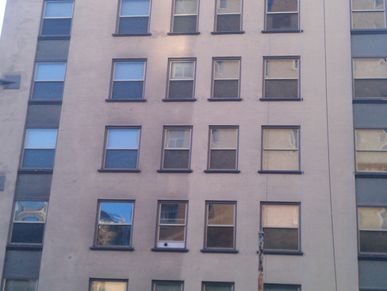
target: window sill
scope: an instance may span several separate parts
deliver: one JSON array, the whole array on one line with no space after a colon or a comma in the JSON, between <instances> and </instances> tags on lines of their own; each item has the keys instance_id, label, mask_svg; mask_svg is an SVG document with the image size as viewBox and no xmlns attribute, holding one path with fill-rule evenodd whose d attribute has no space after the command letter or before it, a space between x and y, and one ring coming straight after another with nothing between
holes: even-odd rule
<instances>
[{"instance_id":1,"label":"window sill","mask_svg":"<svg viewBox=\"0 0 387 291\"><path fill-rule=\"evenodd\" d=\"M187 35L200 35L200 32L187 32L185 33L181 32L183 33L175 32L170 32L166 34L172 36Z\"/></svg>"},{"instance_id":2,"label":"window sill","mask_svg":"<svg viewBox=\"0 0 387 291\"><path fill-rule=\"evenodd\" d=\"M302 251L295 251L277 250L263 250L263 254L268 255L281 255L298 256L302 256L304 255ZM259 251L256 252L259 254Z\"/></svg>"},{"instance_id":3,"label":"window sill","mask_svg":"<svg viewBox=\"0 0 387 291\"><path fill-rule=\"evenodd\" d=\"M304 32L303 30L299 29L294 30L290 29L288 30L263 30L260 32L265 34L278 33L300 33Z\"/></svg>"},{"instance_id":4,"label":"window sill","mask_svg":"<svg viewBox=\"0 0 387 291\"><path fill-rule=\"evenodd\" d=\"M358 257L359 260L364 260L381 261L387 261L387 253L385 254L359 254Z\"/></svg>"},{"instance_id":5,"label":"window sill","mask_svg":"<svg viewBox=\"0 0 387 291\"><path fill-rule=\"evenodd\" d=\"M300 175L304 173L303 171L293 170L275 171L277 170L259 170L258 173L261 174L287 174L296 175Z\"/></svg>"},{"instance_id":6,"label":"window sill","mask_svg":"<svg viewBox=\"0 0 387 291\"><path fill-rule=\"evenodd\" d=\"M138 169L98 169L98 172L103 173L139 173L142 171Z\"/></svg>"},{"instance_id":7,"label":"window sill","mask_svg":"<svg viewBox=\"0 0 387 291\"><path fill-rule=\"evenodd\" d=\"M352 102L354 104L386 104L387 102L387 97L383 98L383 97L379 98L354 98Z\"/></svg>"},{"instance_id":8,"label":"window sill","mask_svg":"<svg viewBox=\"0 0 387 291\"><path fill-rule=\"evenodd\" d=\"M170 252L181 253L185 253L189 252L189 250L185 248L152 248L151 251L154 252Z\"/></svg>"},{"instance_id":9,"label":"window sill","mask_svg":"<svg viewBox=\"0 0 387 291\"><path fill-rule=\"evenodd\" d=\"M351 34L355 35L358 34L358 35L365 34L387 34L387 29L352 29L351 32Z\"/></svg>"},{"instance_id":10,"label":"window sill","mask_svg":"<svg viewBox=\"0 0 387 291\"><path fill-rule=\"evenodd\" d=\"M91 249L89 250L98 251L134 251L134 248L132 247L107 247L97 246L93 246L89 248Z\"/></svg>"},{"instance_id":11,"label":"window sill","mask_svg":"<svg viewBox=\"0 0 387 291\"><path fill-rule=\"evenodd\" d=\"M153 34L149 33L135 34L125 34L113 33L112 36L115 37L137 37L150 36Z\"/></svg>"},{"instance_id":12,"label":"window sill","mask_svg":"<svg viewBox=\"0 0 387 291\"><path fill-rule=\"evenodd\" d=\"M169 99L165 98L161 100L164 102L194 102L198 100L196 99L187 99L189 98L185 99Z\"/></svg>"},{"instance_id":13,"label":"window sill","mask_svg":"<svg viewBox=\"0 0 387 291\"><path fill-rule=\"evenodd\" d=\"M28 104L31 105L60 105L62 104L62 100L46 100L48 101L40 100L29 100Z\"/></svg>"},{"instance_id":14,"label":"window sill","mask_svg":"<svg viewBox=\"0 0 387 291\"><path fill-rule=\"evenodd\" d=\"M203 171L205 172L203 173L212 174L222 173L229 174L238 174L242 171L238 170L214 170L208 169Z\"/></svg>"},{"instance_id":15,"label":"window sill","mask_svg":"<svg viewBox=\"0 0 387 291\"><path fill-rule=\"evenodd\" d=\"M159 173L191 173L194 172L190 169L173 169L175 170L169 169L160 169L156 171Z\"/></svg>"},{"instance_id":16,"label":"window sill","mask_svg":"<svg viewBox=\"0 0 387 291\"><path fill-rule=\"evenodd\" d=\"M235 34L243 34L246 32L244 31L228 31L220 32L222 31L216 32L215 31L210 33L213 35L220 35Z\"/></svg>"},{"instance_id":17,"label":"window sill","mask_svg":"<svg viewBox=\"0 0 387 291\"><path fill-rule=\"evenodd\" d=\"M235 249L207 249L205 248L200 250L202 251L200 252L205 253L218 253L231 254L235 254L239 253L239 251Z\"/></svg>"},{"instance_id":18,"label":"window sill","mask_svg":"<svg viewBox=\"0 0 387 291\"><path fill-rule=\"evenodd\" d=\"M207 100L211 102L238 102L244 100L241 98L208 98Z\"/></svg>"},{"instance_id":19,"label":"window sill","mask_svg":"<svg viewBox=\"0 0 387 291\"><path fill-rule=\"evenodd\" d=\"M57 35L55 36L56 35L50 36L46 36L42 35L38 37L38 40L70 40L71 36L70 35L64 36Z\"/></svg>"},{"instance_id":20,"label":"window sill","mask_svg":"<svg viewBox=\"0 0 387 291\"><path fill-rule=\"evenodd\" d=\"M106 102L111 103L127 103L125 102L132 103L130 102L134 103L138 103L147 102L147 100L145 99L105 99Z\"/></svg>"},{"instance_id":21,"label":"window sill","mask_svg":"<svg viewBox=\"0 0 387 291\"><path fill-rule=\"evenodd\" d=\"M355 177L362 178L386 178L387 176L387 172L355 172Z\"/></svg>"},{"instance_id":22,"label":"window sill","mask_svg":"<svg viewBox=\"0 0 387 291\"><path fill-rule=\"evenodd\" d=\"M43 245L41 244L32 244L14 243L9 243L6 247L7 250L24 250L37 251L41 251L43 247Z\"/></svg>"},{"instance_id":23,"label":"window sill","mask_svg":"<svg viewBox=\"0 0 387 291\"><path fill-rule=\"evenodd\" d=\"M19 169L18 172L18 174L51 174L53 173L53 169Z\"/></svg>"},{"instance_id":24,"label":"window sill","mask_svg":"<svg viewBox=\"0 0 387 291\"><path fill-rule=\"evenodd\" d=\"M269 98L261 98L258 100L265 102L270 102L287 101L296 102L303 101L303 98L294 98L288 97L290 98L285 97L281 98L271 98L267 97Z\"/></svg>"}]
</instances>

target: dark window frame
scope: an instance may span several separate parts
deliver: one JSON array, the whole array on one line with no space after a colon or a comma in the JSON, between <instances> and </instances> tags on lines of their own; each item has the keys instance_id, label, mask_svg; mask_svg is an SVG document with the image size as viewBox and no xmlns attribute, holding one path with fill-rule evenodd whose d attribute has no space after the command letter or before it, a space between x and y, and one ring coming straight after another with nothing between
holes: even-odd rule
<instances>
[{"instance_id":1,"label":"dark window frame","mask_svg":"<svg viewBox=\"0 0 387 291\"><path fill-rule=\"evenodd\" d=\"M72 20L74 16L75 5L74 0L44 0L43 2L42 13L39 30L39 36L45 38L69 38L71 35L72 24ZM43 34L43 29L44 23L46 19L61 19L61 20L65 19L69 19L71 20L70 25L70 33L66 35L47 35ZM45 16L46 8L48 2L59 3L57 2L68 3L72 3L72 16L70 17L58 17L52 18L48 17L48 18Z\"/></svg>"},{"instance_id":2,"label":"dark window frame","mask_svg":"<svg viewBox=\"0 0 387 291\"><path fill-rule=\"evenodd\" d=\"M223 285L230 285L231 289L231 291L235 291L235 282L231 282L227 281L229 282L217 281L202 281L202 291L207 291L206 287L207 284L211 284L216 285L216 284Z\"/></svg>"},{"instance_id":3,"label":"dark window frame","mask_svg":"<svg viewBox=\"0 0 387 291\"><path fill-rule=\"evenodd\" d=\"M299 284L283 284L269 283L265 283L264 285L264 289L266 287L273 287L282 288L284 287L299 288L295 291L300 291L302 290L302 286Z\"/></svg>"},{"instance_id":4,"label":"dark window frame","mask_svg":"<svg viewBox=\"0 0 387 291\"><path fill-rule=\"evenodd\" d=\"M91 291L92 283L94 281L99 281L116 282L125 282L126 284L126 291L130 290L129 289L129 280L127 279L108 278L102 278L90 277L89 280L89 285L88 290Z\"/></svg>"},{"instance_id":5,"label":"dark window frame","mask_svg":"<svg viewBox=\"0 0 387 291\"><path fill-rule=\"evenodd\" d=\"M270 0L265 0L264 15L264 28L263 32L266 33L279 33L298 32L302 32L301 27L301 0L297 0L297 9L298 7L297 13L295 12L268 12L268 1ZM275 14L297 14L298 23L298 27L295 29L276 29L268 28L267 22L268 16L268 15L272 15Z\"/></svg>"},{"instance_id":6,"label":"dark window frame","mask_svg":"<svg viewBox=\"0 0 387 291\"><path fill-rule=\"evenodd\" d=\"M179 17L179 14L175 14L176 0L172 0L171 20L170 27L170 32L167 34L171 35L175 35L173 34L180 35L192 35L199 34L199 25L200 5L200 0L196 0L197 2L197 13L195 14L187 14L181 17L188 16L196 16L196 27L195 31L191 32L174 32L175 24L175 17Z\"/></svg>"},{"instance_id":7,"label":"dark window frame","mask_svg":"<svg viewBox=\"0 0 387 291\"><path fill-rule=\"evenodd\" d=\"M175 102L184 101L195 101L196 86L197 62L197 58L195 57L184 57L182 58L168 58L167 80L166 89L166 96L164 100L165 101L171 101L169 102L177 101ZM170 82L172 81L171 77L172 69L172 63L174 62L193 62L194 69L193 73L193 77L192 81L193 83L192 98L170 98L169 96L170 86Z\"/></svg>"},{"instance_id":8,"label":"dark window frame","mask_svg":"<svg viewBox=\"0 0 387 291\"><path fill-rule=\"evenodd\" d=\"M148 15L146 16L148 18L148 22L147 31L143 33L138 34L132 33L121 33L119 32L120 22L121 18L125 18L142 17L146 17L144 16L140 15L134 16L121 16L121 13L122 1L126 1L124 0L118 0L118 4L117 17L116 24L115 33L113 33L113 36L149 36L151 35L150 30L151 15L152 9L152 0L148 0L149 2L149 4Z\"/></svg>"},{"instance_id":9,"label":"dark window frame","mask_svg":"<svg viewBox=\"0 0 387 291\"><path fill-rule=\"evenodd\" d=\"M217 10L218 2L222 0L215 0L214 21L214 32L213 30L212 34L239 34L244 33L243 28L243 24L244 4L244 0L240 0L240 11L239 13L235 13L223 14L221 13L219 14ZM240 21L239 30L233 31L217 31L218 17L220 15L239 15L240 19Z\"/></svg>"},{"instance_id":10,"label":"dark window frame","mask_svg":"<svg viewBox=\"0 0 387 291\"><path fill-rule=\"evenodd\" d=\"M157 291L157 289L156 288L158 283L165 283L176 284L180 284L180 286L181 290L179 291L184 291L184 281L180 280L152 280L152 291Z\"/></svg>"}]
</instances>

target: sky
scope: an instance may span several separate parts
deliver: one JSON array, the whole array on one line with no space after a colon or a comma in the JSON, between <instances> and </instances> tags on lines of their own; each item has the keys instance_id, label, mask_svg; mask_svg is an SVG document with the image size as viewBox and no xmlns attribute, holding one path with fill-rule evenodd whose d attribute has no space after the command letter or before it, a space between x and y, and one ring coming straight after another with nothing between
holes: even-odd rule
<instances>
[{"instance_id":1,"label":"sky","mask_svg":"<svg viewBox=\"0 0 387 291\"><path fill-rule=\"evenodd\" d=\"M0 0L0 35L1 33L3 21L4 12L5 6L7 0Z\"/></svg>"}]
</instances>

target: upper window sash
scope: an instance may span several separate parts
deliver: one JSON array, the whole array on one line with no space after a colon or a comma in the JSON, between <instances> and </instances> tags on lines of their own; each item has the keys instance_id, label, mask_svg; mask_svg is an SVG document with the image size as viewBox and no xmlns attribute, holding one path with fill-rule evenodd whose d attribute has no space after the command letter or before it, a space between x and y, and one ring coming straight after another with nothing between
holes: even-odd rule
<instances>
[{"instance_id":1,"label":"upper window sash","mask_svg":"<svg viewBox=\"0 0 387 291\"><path fill-rule=\"evenodd\" d=\"M236 203L232 202L228 203L229 202L217 202L209 201L206 206L207 216L207 226L212 227L235 227L236 213ZM210 215L210 208L211 206L215 206L217 205L228 206L232 207L232 222L230 223L211 223L210 220L211 220Z\"/></svg>"},{"instance_id":2,"label":"upper window sash","mask_svg":"<svg viewBox=\"0 0 387 291\"><path fill-rule=\"evenodd\" d=\"M374 231L387 232L387 207L370 206L370 207L363 206L358 208L358 216L359 226L358 226L360 231Z\"/></svg>"},{"instance_id":3,"label":"upper window sash","mask_svg":"<svg viewBox=\"0 0 387 291\"><path fill-rule=\"evenodd\" d=\"M299 129L295 128L294 129L274 128L263 128L263 150L272 151L298 151L299 149ZM270 140L265 140L265 138L269 131L284 131L284 130L288 131L292 131L293 135L291 136L292 142L291 140L291 145L288 146L290 147L275 146L271 146L266 144L266 142L270 144Z\"/></svg>"},{"instance_id":4,"label":"upper window sash","mask_svg":"<svg viewBox=\"0 0 387 291\"><path fill-rule=\"evenodd\" d=\"M298 80L299 78L299 74L300 68L299 59L297 58L265 58L264 61L264 76L265 80ZM270 72L269 70L270 66L270 62L274 62L278 61L292 61L293 63L292 68L290 69L295 70L294 75L295 73L295 76L289 77L276 76L272 77L270 76ZM294 72L290 72L291 75Z\"/></svg>"},{"instance_id":5,"label":"upper window sash","mask_svg":"<svg viewBox=\"0 0 387 291\"><path fill-rule=\"evenodd\" d=\"M73 16L73 10L74 4L73 6L73 1L45 1L44 5L44 9L43 18L46 19L71 19ZM54 5L55 6L63 6L58 9L55 9ZM50 6L54 7L53 8L52 11L50 11Z\"/></svg>"},{"instance_id":6,"label":"upper window sash","mask_svg":"<svg viewBox=\"0 0 387 291\"><path fill-rule=\"evenodd\" d=\"M181 12L177 11L178 9L177 4L178 0L174 0L173 2L173 6L172 15L175 16L194 16L198 15L199 9L199 0L195 0L193 1L197 3L196 4L195 11L191 12L185 12L187 11Z\"/></svg>"},{"instance_id":7,"label":"upper window sash","mask_svg":"<svg viewBox=\"0 0 387 291\"><path fill-rule=\"evenodd\" d=\"M195 68L196 62L192 60L172 60L170 61L169 72L169 77L170 81L193 81L195 78ZM174 66L180 64L189 64L192 66L190 70L191 70L190 74L193 76L174 77ZM185 70L183 74L185 75Z\"/></svg>"},{"instance_id":8,"label":"upper window sash","mask_svg":"<svg viewBox=\"0 0 387 291\"><path fill-rule=\"evenodd\" d=\"M125 225L132 226L133 224L134 204L135 203L128 201L129 202L122 201L118 202L112 201L100 201L98 207L98 225L108 225L127 226ZM125 204L130 205L130 212L129 221L124 223L122 222L105 222L101 219L101 215L102 209L103 204L117 204L117 205L121 204Z\"/></svg>"},{"instance_id":9,"label":"upper window sash","mask_svg":"<svg viewBox=\"0 0 387 291\"><path fill-rule=\"evenodd\" d=\"M217 58L213 60L213 79L216 80L238 80L240 79L241 61L239 58L231 59L221 59ZM226 66L230 66L229 69L238 69L235 71L230 71L226 72L225 69L227 69ZM230 76L222 76L222 69L224 75L230 74ZM235 68L230 67L235 65Z\"/></svg>"},{"instance_id":10,"label":"upper window sash","mask_svg":"<svg viewBox=\"0 0 387 291\"><path fill-rule=\"evenodd\" d=\"M119 16L122 17L128 17L126 18L135 17L149 17L151 8L150 1L152 0L145 0L129 1L121 0L120 3ZM146 2L147 5L145 13L142 11L141 10L144 10L144 6L142 7L140 6L136 8L140 10L136 15L134 10L132 13L131 11L127 12L125 12L124 2Z\"/></svg>"},{"instance_id":11,"label":"upper window sash","mask_svg":"<svg viewBox=\"0 0 387 291\"><path fill-rule=\"evenodd\" d=\"M192 128L190 127L179 127L181 128L175 127L165 127L164 130L164 149L167 150L190 150L191 148L191 142ZM187 136L188 140L183 142L184 143L186 142L187 144L186 145L178 146L170 146L168 143L170 139L169 138L168 133L172 131L179 131L184 132L185 136L187 133Z\"/></svg>"},{"instance_id":12,"label":"upper window sash","mask_svg":"<svg viewBox=\"0 0 387 291\"><path fill-rule=\"evenodd\" d=\"M295 229L299 229L299 221L300 205L284 204L270 204L266 203L262 205L261 209L262 215L262 228L278 228Z\"/></svg>"},{"instance_id":13,"label":"upper window sash","mask_svg":"<svg viewBox=\"0 0 387 291\"><path fill-rule=\"evenodd\" d=\"M13 220L14 223L36 224L38 223L43 225L46 221L46 217L47 213L48 203L47 201L43 201L23 200L18 200L15 202L15 206ZM34 216L38 218L37 220L24 220L25 216ZM39 207L29 207L23 208L23 205L27 205L28 204L34 204L37 206L41 206Z\"/></svg>"},{"instance_id":14,"label":"upper window sash","mask_svg":"<svg viewBox=\"0 0 387 291\"><path fill-rule=\"evenodd\" d=\"M241 14L242 10L242 6L243 0L216 0L216 15L237 15ZM233 11L227 12L222 11L222 9L228 9L226 8L222 8L221 5L222 1L225 1L225 3L235 1L235 2L239 2L239 7L234 7L231 9L238 9Z\"/></svg>"},{"instance_id":15,"label":"upper window sash","mask_svg":"<svg viewBox=\"0 0 387 291\"><path fill-rule=\"evenodd\" d=\"M184 227L186 226L187 216L187 202L178 202L180 201L172 202L164 202L164 201L159 203L159 211L158 222L159 226L169 226ZM168 205L168 204L172 205L175 204L179 204L184 206L184 218L182 222L178 223L179 222L174 223L170 223L162 222L162 216L161 218L162 213L162 209L163 205Z\"/></svg>"},{"instance_id":16,"label":"upper window sash","mask_svg":"<svg viewBox=\"0 0 387 291\"><path fill-rule=\"evenodd\" d=\"M140 141L140 129L138 128L119 128L109 127L107 129L106 146L106 150L137 150L139 149ZM121 132L120 133L119 135L116 135L117 140L114 140L114 132L117 133ZM119 139L123 137L127 139L126 141L118 140ZM117 143L119 145L113 145ZM134 142L131 140L134 139Z\"/></svg>"},{"instance_id":17,"label":"upper window sash","mask_svg":"<svg viewBox=\"0 0 387 291\"><path fill-rule=\"evenodd\" d=\"M34 81L37 82L64 82L65 78L66 68L66 63L64 62L38 62L35 64L34 75Z\"/></svg>"},{"instance_id":18,"label":"upper window sash","mask_svg":"<svg viewBox=\"0 0 387 291\"><path fill-rule=\"evenodd\" d=\"M26 129L24 147L24 149L46 149L50 150L56 148L57 136L57 129L47 129L36 128L32 129Z\"/></svg>"},{"instance_id":19,"label":"upper window sash","mask_svg":"<svg viewBox=\"0 0 387 291\"><path fill-rule=\"evenodd\" d=\"M373 3L374 8L366 7L360 8L356 8L356 3L355 5L356 0L352 0L352 11L355 12L380 12L385 10L385 0L370 0L367 2L372 3ZM382 5L379 7L378 8L378 3ZM367 6L366 4L363 6ZM366 2L365 0L364 2Z\"/></svg>"},{"instance_id":20,"label":"upper window sash","mask_svg":"<svg viewBox=\"0 0 387 291\"><path fill-rule=\"evenodd\" d=\"M210 129L210 150L237 150L238 146L238 136L239 132L238 128L230 127L225 128L221 127L213 127L211 128ZM216 144L214 132L219 131L223 131L221 130L226 130L234 133L235 137L235 139L231 142L235 143L231 146L217 146Z\"/></svg>"},{"instance_id":21,"label":"upper window sash","mask_svg":"<svg viewBox=\"0 0 387 291\"><path fill-rule=\"evenodd\" d=\"M356 81L356 79L387 79L387 58L353 58L353 77Z\"/></svg>"},{"instance_id":22,"label":"upper window sash","mask_svg":"<svg viewBox=\"0 0 387 291\"><path fill-rule=\"evenodd\" d=\"M146 62L144 61L134 61L136 60L131 61L127 60L129 61L116 61L114 62L113 71L113 81L117 82L122 81L144 81L145 77L146 66ZM127 75L125 76L119 77L121 76L119 75Z\"/></svg>"},{"instance_id":23,"label":"upper window sash","mask_svg":"<svg viewBox=\"0 0 387 291\"><path fill-rule=\"evenodd\" d=\"M269 1L271 0L266 0L265 10L266 14L298 14L299 12L299 1L297 0L297 9L295 10L285 10L273 11L269 11ZM284 1L286 0L282 0Z\"/></svg>"}]
</instances>

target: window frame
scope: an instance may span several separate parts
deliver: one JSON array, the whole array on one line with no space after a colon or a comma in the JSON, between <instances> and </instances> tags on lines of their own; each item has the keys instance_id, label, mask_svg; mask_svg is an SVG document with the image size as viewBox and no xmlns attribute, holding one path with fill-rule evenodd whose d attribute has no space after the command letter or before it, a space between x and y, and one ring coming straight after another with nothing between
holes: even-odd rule
<instances>
[{"instance_id":1,"label":"window frame","mask_svg":"<svg viewBox=\"0 0 387 291\"><path fill-rule=\"evenodd\" d=\"M130 290L129 289L129 280L127 279L108 278L100 278L90 277L89 280L89 284L88 291L92 291L91 286L92 288L92 282L95 281L100 282L104 281L111 282L125 282L126 284L126 291Z\"/></svg>"},{"instance_id":2,"label":"window frame","mask_svg":"<svg viewBox=\"0 0 387 291\"><path fill-rule=\"evenodd\" d=\"M146 0L149 2L148 15L144 15L126 16L121 16L122 2L126 0L118 0L118 5L117 18L115 32L112 36L147 36L151 35L150 30L151 15L152 9L152 0ZM119 32L120 22L121 18L137 18L142 17L146 17L148 18L148 22L147 31L143 33L136 34L134 33L121 33Z\"/></svg>"},{"instance_id":3,"label":"window frame","mask_svg":"<svg viewBox=\"0 0 387 291\"><path fill-rule=\"evenodd\" d=\"M269 283L265 283L264 285L264 289L265 291L265 287L277 287L281 288L286 287L290 287L299 288L295 291L300 291L302 290L302 286L299 284L283 284Z\"/></svg>"},{"instance_id":4,"label":"window frame","mask_svg":"<svg viewBox=\"0 0 387 291\"><path fill-rule=\"evenodd\" d=\"M263 252L265 254L269 254L296 255L302 255L302 236L301 232L302 226L302 215L301 210L302 212L301 205L302 206L301 202L287 201L261 201L260 204L259 208L260 212L259 217L260 220L259 225L259 231L263 232L264 234L263 217L263 208L265 205L274 206L297 206L298 208L298 248L297 250L281 249L266 249L264 244ZM269 228L274 229L272 228L277 229L279 228L271 227ZM295 229L293 228L285 228L288 229Z\"/></svg>"},{"instance_id":5,"label":"window frame","mask_svg":"<svg viewBox=\"0 0 387 291\"><path fill-rule=\"evenodd\" d=\"M166 89L166 95L164 101L169 101L171 102L176 101L174 102L194 101L196 100L195 96L196 82L197 62L197 58L195 57L187 57L185 58L168 58L167 80ZM192 80L190 79L193 83L192 98L171 98L169 97L170 89L170 81L175 81L171 78L172 70L172 64L175 62L192 62L194 67L193 68L193 78ZM187 81L187 79L182 79L180 80L176 80L177 81Z\"/></svg>"},{"instance_id":6,"label":"window frame","mask_svg":"<svg viewBox=\"0 0 387 291\"><path fill-rule=\"evenodd\" d=\"M237 34L244 33L243 28L243 18L244 10L243 12L244 4L244 0L239 0L240 2L240 12L238 13L218 13L218 9L217 9L219 0L215 0L214 21L214 26L212 34ZM240 17L240 19L239 30L235 31L219 31L217 30L218 18L219 15L239 15Z\"/></svg>"},{"instance_id":7,"label":"window frame","mask_svg":"<svg viewBox=\"0 0 387 291\"><path fill-rule=\"evenodd\" d=\"M236 233L237 229L237 201L219 200L205 200L205 211L204 230L204 234L203 247L202 252L218 252L233 253L237 253L236 243L237 237ZM207 242L208 236L208 227L221 227L228 228L233 227L233 248L223 247L207 247L208 240ZM209 225L208 222L209 209L209 205L213 204L228 205L232 205L234 209L234 218L233 225L229 225L223 224Z\"/></svg>"},{"instance_id":8,"label":"window frame","mask_svg":"<svg viewBox=\"0 0 387 291\"><path fill-rule=\"evenodd\" d=\"M210 98L207 99L210 101L240 101L242 100L241 95L241 86L242 64L242 60L241 56L228 56L224 57L213 57L212 59L212 63L211 84L211 94ZM238 61L239 63L238 79L231 78L227 78L219 79L215 78L215 70L216 62L218 61ZM227 98L221 97L214 97L215 85L215 81L219 80L234 81L238 81L238 96L231 98L225 97ZM219 1L221 0L216 0Z\"/></svg>"},{"instance_id":9,"label":"window frame","mask_svg":"<svg viewBox=\"0 0 387 291\"><path fill-rule=\"evenodd\" d=\"M172 284L177 283L175 284L180 284L180 291L184 291L184 281L180 280L152 280L152 291L157 291L157 289L156 288L158 283L168 283Z\"/></svg>"},{"instance_id":10,"label":"window frame","mask_svg":"<svg viewBox=\"0 0 387 291\"><path fill-rule=\"evenodd\" d=\"M207 291L207 286L205 285L210 284L230 284L231 290L231 291L235 291L235 282L231 282L215 281L202 281L202 286L201 290L203 291Z\"/></svg>"},{"instance_id":11,"label":"window frame","mask_svg":"<svg viewBox=\"0 0 387 291\"><path fill-rule=\"evenodd\" d=\"M264 56L263 59L263 67L262 90L262 96L261 101L299 101L303 100L301 95L301 57L299 56L294 55L290 55L288 56ZM267 71L268 61L270 61L271 60L292 60L297 61L297 68L298 70L297 79L287 78L267 78ZM299 95L295 98L291 97L282 97L278 98L274 97L266 97L266 81L269 80L297 80L297 95Z\"/></svg>"},{"instance_id":12,"label":"window frame","mask_svg":"<svg viewBox=\"0 0 387 291\"><path fill-rule=\"evenodd\" d=\"M197 13L195 14L177 14L175 13L176 3L177 0L172 0L171 18L170 29L169 35L190 35L199 34L199 25L200 5L200 0L196 0L197 2ZM195 31L191 32L174 32L175 26L175 17L179 17L180 16L196 16Z\"/></svg>"},{"instance_id":13,"label":"window frame","mask_svg":"<svg viewBox=\"0 0 387 291\"><path fill-rule=\"evenodd\" d=\"M140 156L141 144L142 128L141 126L131 125L125 126L127 125L106 125L105 128L104 141L103 154L102 165L100 171L101 172L139 172L140 170L139 163L140 165ZM107 147L109 131L111 129L136 129L139 131L138 138L137 158L136 167L132 169L133 168L110 168L106 167Z\"/></svg>"},{"instance_id":14,"label":"window frame","mask_svg":"<svg viewBox=\"0 0 387 291\"><path fill-rule=\"evenodd\" d=\"M261 148L260 153L261 157L260 162L260 169L257 173L266 174L303 174L302 170L301 147L301 126L297 125L262 125L261 128ZM273 170L263 169L263 160L264 160L263 156L265 149L264 148L264 135L263 133L265 129L290 129L288 130L294 129L298 130L297 135L297 143L298 147L297 150L273 149L266 150L267 151L298 151L298 169L294 170Z\"/></svg>"},{"instance_id":15,"label":"window frame","mask_svg":"<svg viewBox=\"0 0 387 291\"><path fill-rule=\"evenodd\" d=\"M38 283L38 279L22 278L4 278L3 281L3 288L1 288L1 290L6 291L6 287L7 281L25 281L34 282L34 290L37 291Z\"/></svg>"},{"instance_id":16,"label":"window frame","mask_svg":"<svg viewBox=\"0 0 387 291\"><path fill-rule=\"evenodd\" d=\"M372 31L387 30L387 17L386 2L387 1L383 0L383 9L354 9L353 0L350 1L351 9L351 17L350 15L351 23L351 30L354 31ZM367 13L378 13L383 12L384 16L384 27L376 28L354 28L354 15L358 13L358 14Z\"/></svg>"},{"instance_id":17,"label":"window frame","mask_svg":"<svg viewBox=\"0 0 387 291\"><path fill-rule=\"evenodd\" d=\"M58 37L69 38L71 35L72 18L74 17L74 11L75 9L74 0L44 0L42 11L41 21L39 29L39 36L46 38L53 38ZM47 19L71 19L70 28L70 33L67 35L47 35L43 34L43 30L44 22ZM72 10L71 17L46 17L45 15L47 7L48 2L55 3L71 3L72 5Z\"/></svg>"},{"instance_id":18,"label":"window frame","mask_svg":"<svg viewBox=\"0 0 387 291\"><path fill-rule=\"evenodd\" d=\"M297 11L283 12L284 11L278 12L269 12L268 9L268 1L270 0L265 0L264 15L264 28L263 32L270 33L292 32L302 32L301 27L301 16L300 18L301 10L301 0L297 0ZM268 28L268 15L279 15L282 14L297 14L298 23L298 27L295 29L287 28L289 29L276 29Z\"/></svg>"},{"instance_id":19,"label":"window frame","mask_svg":"<svg viewBox=\"0 0 387 291\"><path fill-rule=\"evenodd\" d=\"M97 209L95 222L94 231L93 245L91 249L102 250L134 250L133 244L134 230L135 206L135 202L137 202L133 199L108 199L102 198L104 199L97 199L97 205L96 209ZM131 221L132 219L132 224L118 224L122 226L129 225L131 226L131 233L130 238L129 245L125 246L115 245L100 245L97 243L98 235L98 231L101 208L101 203L131 203L132 205L132 214ZM102 225L118 225L116 224L101 224Z\"/></svg>"}]
</instances>

